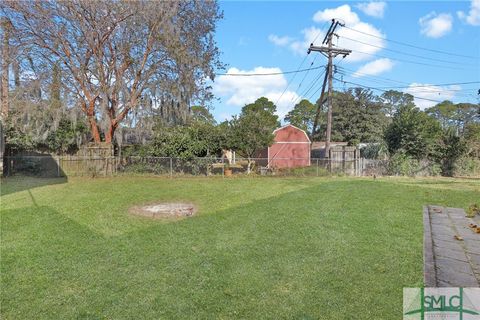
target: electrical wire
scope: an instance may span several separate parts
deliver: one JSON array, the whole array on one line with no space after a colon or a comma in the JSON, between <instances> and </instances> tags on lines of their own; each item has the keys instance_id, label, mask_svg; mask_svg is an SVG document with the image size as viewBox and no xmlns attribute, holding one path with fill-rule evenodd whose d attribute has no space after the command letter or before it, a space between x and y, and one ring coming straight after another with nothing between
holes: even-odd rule
<instances>
[{"instance_id":1,"label":"electrical wire","mask_svg":"<svg viewBox=\"0 0 480 320\"><path fill-rule=\"evenodd\" d=\"M395 83L405 84L408 85L408 83L406 82L396 80L378 76L371 75L353 70L345 67L339 67L340 69L340 71L345 70L351 72L352 74L355 73L363 76L366 77L379 79Z\"/></svg>"},{"instance_id":2,"label":"electrical wire","mask_svg":"<svg viewBox=\"0 0 480 320\"><path fill-rule=\"evenodd\" d=\"M316 83L317 85L317 81L319 81L325 73L326 72L326 68L320 72L318 76L313 80L310 87L299 96L306 96L315 85Z\"/></svg>"},{"instance_id":3,"label":"electrical wire","mask_svg":"<svg viewBox=\"0 0 480 320\"><path fill-rule=\"evenodd\" d=\"M296 90L297 91L298 91L303 83L307 76L309 71L307 71L304 75L304 76L298 86ZM310 67L311 66L312 67L315 61L318 56L316 55L311 63ZM291 102L295 101L294 100L294 99L292 96Z\"/></svg>"},{"instance_id":4,"label":"electrical wire","mask_svg":"<svg viewBox=\"0 0 480 320\"><path fill-rule=\"evenodd\" d=\"M432 58L427 57L410 53L403 52L403 51L386 48L358 40L343 36L339 37L342 38L355 42L373 47L392 52L405 55L433 61L448 63L456 65L460 65L464 66L466 65L465 63L455 62L447 60ZM471 64L467 64L473 66L478 66L478 63L477 65Z\"/></svg>"},{"instance_id":5,"label":"electrical wire","mask_svg":"<svg viewBox=\"0 0 480 320\"><path fill-rule=\"evenodd\" d=\"M280 72L264 73L215 73L216 76L263 76L282 75L295 73L306 72L313 70L317 70L323 67L324 66L319 66L317 67L313 67L299 70L291 71Z\"/></svg>"},{"instance_id":6,"label":"electrical wire","mask_svg":"<svg viewBox=\"0 0 480 320\"><path fill-rule=\"evenodd\" d=\"M454 85L467 84L480 83L476 81L472 82L458 82L454 83L432 84L426 84L412 85L406 82L398 81L391 79L370 75L366 75L362 77L362 78L377 85L385 85L386 81L381 79L385 79L388 81L404 84L404 86L378 86L378 88L387 89L409 89L414 88L416 93L434 93L449 92L454 93L456 97L462 97L466 99L469 99L475 96L474 92L476 92L478 88L446 88L441 86L450 86ZM350 74L348 74L341 70L338 73L344 76L353 76ZM354 70L349 70L353 73L357 73ZM350 69L344 68L340 68L343 69L348 70Z\"/></svg>"},{"instance_id":7,"label":"electrical wire","mask_svg":"<svg viewBox=\"0 0 480 320\"><path fill-rule=\"evenodd\" d=\"M432 84L409 85L407 86L392 86L380 87L384 89L395 88L401 89L402 88L410 88L431 87L439 87L457 85L476 84L480 84L480 81L471 81L467 82L454 82L450 83ZM394 82L402 83L405 84L409 84L406 82L404 82L375 76L371 75L366 75L368 76L374 78L376 78L388 80ZM341 69L348 70L347 68L341 67ZM362 73L360 73L365 75L367 74ZM459 91L461 90L456 90Z\"/></svg>"},{"instance_id":8,"label":"electrical wire","mask_svg":"<svg viewBox=\"0 0 480 320\"><path fill-rule=\"evenodd\" d=\"M379 91L386 92L389 90L384 90L380 88L368 86L361 84L353 82L342 80L334 78L336 80L341 82L350 84L361 87L373 90L377 90ZM441 103L442 101L435 100L427 98L420 97L413 95L412 96L417 99L429 101L437 103Z\"/></svg>"},{"instance_id":9,"label":"electrical wire","mask_svg":"<svg viewBox=\"0 0 480 320\"><path fill-rule=\"evenodd\" d=\"M347 29L351 30L355 32L380 39L394 43L418 49L437 53L442 54L453 56L463 57L464 58L475 59L478 61L480 57L476 57L472 56L464 55L459 54L450 52L422 47L410 44L395 40L389 39L358 30L344 25L343 27Z\"/></svg>"},{"instance_id":10,"label":"electrical wire","mask_svg":"<svg viewBox=\"0 0 480 320\"><path fill-rule=\"evenodd\" d=\"M369 53L358 50L352 50L352 52L355 52L368 55L377 57L390 59L394 61L404 62L414 64L428 66L433 67L446 69L461 70L468 70L470 69L456 67L452 66L446 66L430 64L422 62L415 61L403 59L395 58L390 57L382 55Z\"/></svg>"},{"instance_id":11,"label":"electrical wire","mask_svg":"<svg viewBox=\"0 0 480 320\"><path fill-rule=\"evenodd\" d=\"M313 88L320 78L324 75L326 71L326 65L325 67L324 65L325 69L320 72L318 76L314 78L309 87L305 90L294 100L294 104L296 104L304 98Z\"/></svg>"},{"instance_id":12,"label":"electrical wire","mask_svg":"<svg viewBox=\"0 0 480 320\"><path fill-rule=\"evenodd\" d=\"M410 88L418 88L427 87L425 88L432 87L437 87L448 86L459 85L472 84L476 84L480 83L479 81L475 81L471 82L465 82L449 83L437 84L433 84L429 85L429 84L420 85L400 86L393 86L381 87L384 89L397 88L395 89ZM461 90L451 89L453 90L446 90L449 91L463 91Z\"/></svg>"},{"instance_id":13,"label":"electrical wire","mask_svg":"<svg viewBox=\"0 0 480 320\"><path fill-rule=\"evenodd\" d=\"M276 106L278 103L281 99L289 87L291 83L292 83L299 71L301 67L302 67L308 56L309 55L306 55L297 69L297 72L294 73L291 79L287 82L287 86L285 88L282 93L276 101L275 104Z\"/></svg>"},{"instance_id":14,"label":"electrical wire","mask_svg":"<svg viewBox=\"0 0 480 320\"><path fill-rule=\"evenodd\" d=\"M319 31L314 39L313 38L312 44L316 41L321 34L321 30L323 30L327 24L328 22L327 20L320 29L320 33ZM292 95L292 98L290 102L294 102L292 103L295 104L301 99L303 95L298 95L295 99ZM308 74L308 72L307 72L299 84L296 90L297 92L301 87ZM315 55L313 60L311 64L311 66L313 66L318 56L319 55ZM317 80L315 79L312 82L312 87L314 84ZM306 91L308 91L312 88L310 88ZM320 76L318 78L322 76L320 74Z\"/></svg>"}]
</instances>

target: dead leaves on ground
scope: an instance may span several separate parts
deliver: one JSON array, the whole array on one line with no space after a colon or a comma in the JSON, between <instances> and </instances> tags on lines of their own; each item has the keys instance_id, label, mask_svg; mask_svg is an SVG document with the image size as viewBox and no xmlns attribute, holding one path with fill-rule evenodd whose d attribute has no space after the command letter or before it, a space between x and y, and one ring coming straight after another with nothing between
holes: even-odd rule
<instances>
[{"instance_id":1,"label":"dead leaves on ground","mask_svg":"<svg viewBox=\"0 0 480 320\"><path fill-rule=\"evenodd\" d=\"M469 228L471 228L475 233L479 233L480 235L480 227L473 223L471 223L469 224Z\"/></svg>"}]
</instances>

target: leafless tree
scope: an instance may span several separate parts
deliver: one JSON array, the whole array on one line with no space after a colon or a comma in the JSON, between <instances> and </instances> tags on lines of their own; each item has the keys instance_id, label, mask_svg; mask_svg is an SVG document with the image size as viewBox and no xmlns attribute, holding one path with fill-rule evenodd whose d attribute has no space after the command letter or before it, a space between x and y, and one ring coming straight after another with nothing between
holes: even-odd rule
<instances>
[{"instance_id":1,"label":"leafless tree","mask_svg":"<svg viewBox=\"0 0 480 320\"><path fill-rule=\"evenodd\" d=\"M10 52L10 48L9 41L10 43L11 24L9 20L5 17L0 17L0 28L2 32L2 44L1 51L2 55L1 62L2 73L1 78L1 110L0 114L3 121L7 118L9 109L9 80Z\"/></svg>"},{"instance_id":2,"label":"leafless tree","mask_svg":"<svg viewBox=\"0 0 480 320\"><path fill-rule=\"evenodd\" d=\"M16 39L35 65L53 69L53 76L61 74L63 87L77 101L89 124L94 142L112 142L115 131L127 118L143 106L160 108L166 102L188 107L192 101L207 100L212 97L206 79L213 79L215 67L220 67L219 54L213 37L217 21L222 17L215 1L75 1L5 1L0 4L2 12L11 21Z\"/></svg>"}]
</instances>

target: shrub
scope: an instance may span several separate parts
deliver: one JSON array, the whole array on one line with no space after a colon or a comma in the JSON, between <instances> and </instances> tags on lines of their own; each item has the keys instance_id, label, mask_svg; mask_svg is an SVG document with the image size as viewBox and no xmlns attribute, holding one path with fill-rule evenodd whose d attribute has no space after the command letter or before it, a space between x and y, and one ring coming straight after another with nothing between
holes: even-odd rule
<instances>
[{"instance_id":1,"label":"shrub","mask_svg":"<svg viewBox=\"0 0 480 320\"><path fill-rule=\"evenodd\" d=\"M388 149L387 145L383 142L381 143L371 143L366 146L359 151L361 151L361 155L363 158L370 159L386 159L388 156Z\"/></svg>"},{"instance_id":2,"label":"shrub","mask_svg":"<svg viewBox=\"0 0 480 320\"><path fill-rule=\"evenodd\" d=\"M462 156L464 157L459 158L456 163L454 173L455 176L480 176L480 159L466 156Z\"/></svg>"},{"instance_id":3,"label":"shrub","mask_svg":"<svg viewBox=\"0 0 480 320\"><path fill-rule=\"evenodd\" d=\"M418 165L418 161L407 155L403 153L397 153L390 158L388 169L388 175L406 175L411 176L414 172Z\"/></svg>"},{"instance_id":4,"label":"shrub","mask_svg":"<svg viewBox=\"0 0 480 320\"><path fill-rule=\"evenodd\" d=\"M426 160L422 160L420 161L409 156L404 153L400 152L397 153L390 159L387 171L389 175L418 176L437 176L441 173L441 169L440 165L430 161Z\"/></svg>"},{"instance_id":5,"label":"shrub","mask_svg":"<svg viewBox=\"0 0 480 320\"><path fill-rule=\"evenodd\" d=\"M288 168L284 168L278 169L275 171L275 175L282 176L328 176L331 174L325 168L321 167L318 168L314 165L310 166L302 167Z\"/></svg>"}]
</instances>

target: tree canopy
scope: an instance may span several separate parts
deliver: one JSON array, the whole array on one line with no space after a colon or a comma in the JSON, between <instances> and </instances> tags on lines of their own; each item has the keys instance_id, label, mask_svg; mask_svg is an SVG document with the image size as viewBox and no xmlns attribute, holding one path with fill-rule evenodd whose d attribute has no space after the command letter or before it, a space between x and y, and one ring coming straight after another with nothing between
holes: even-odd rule
<instances>
[{"instance_id":1,"label":"tree canopy","mask_svg":"<svg viewBox=\"0 0 480 320\"><path fill-rule=\"evenodd\" d=\"M385 131L385 140L388 146L389 152L393 154L399 151L416 159L422 159L432 155L437 140L441 135L441 128L438 122L416 107L409 105L403 105L395 113L392 121Z\"/></svg>"},{"instance_id":2,"label":"tree canopy","mask_svg":"<svg viewBox=\"0 0 480 320\"><path fill-rule=\"evenodd\" d=\"M286 115L284 120L289 123L305 131L311 137L315 117L317 109L316 106L306 99L302 99L299 103L297 103L291 111Z\"/></svg>"},{"instance_id":3,"label":"tree canopy","mask_svg":"<svg viewBox=\"0 0 480 320\"><path fill-rule=\"evenodd\" d=\"M210 112L209 109L204 106L192 106L191 109L191 120L211 124L216 124L216 121L214 117Z\"/></svg>"},{"instance_id":4,"label":"tree canopy","mask_svg":"<svg viewBox=\"0 0 480 320\"><path fill-rule=\"evenodd\" d=\"M332 141L358 142L378 142L381 138L383 131L387 124L387 120L386 116L382 111L383 106L377 100L375 95L369 90L358 88L354 88L341 92L335 92L333 106Z\"/></svg>"},{"instance_id":5,"label":"tree canopy","mask_svg":"<svg viewBox=\"0 0 480 320\"><path fill-rule=\"evenodd\" d=\"M162 1L99 1L4 1L0 3L2 12L12 24L12 46L20 48L18 58L21 63L21 74L28 75L46 85L53 69L61 76L63 101L71 108L79 108L88 122L93 140L112 142L116 130L122 123L156 107L172 106L176 112L175 117L186 120L190 104L195 101L207 101L213 97L205 80L214 78L213 68L221 66L217 47L213 36L217 22L221 17L217 3L213 1ZM49 97L57 100L58 95Z\"/></svg>"},{"instance_id":6,"label":"tree canopy","mask_svg":"<svg viewBox=\"0 0 480 320\"><path fill-rule=\"evenodd\" d=\"M400 107L405 106L415 106L414 101L414 97L410 94L394 90L389 90L381 94L379 100L382 104L382 109L386 116L391 117L398 111Z\"/></svg>"},{"instance_id":7,"label":"tree canopy","mask_svg":"<svg viewBox=\"0 0 480 320\"><path fill-rule=\"evenodd\" d=\"M463 134L467 125L476 121L480 121L480 115L478 112L479 106L475 104L467 103L460 103L456 104L448 100L446 100L432 107L425 110L426 113L439 121L444 128L453 127L458 134Z\"/></svg>"},{"instance_id":8,"label":"tree canopy","mask_svg":"<svg viewBox=\"0 0 480 320\"><path fill-rule=\"evenodd\" d=\"M217 157L221 155L222 146L224 142L221 128L212 124L203 122L194 122L187 125L166 126L163 124L158 124L154 130L155 134L153 140L147 148L146 154L150 156L165 157L172 157L184 159L191 159L197 157Z\"/></svg>"},{"instance_id":9,"label":"tree canopy","mask_svg":"<svg viewBox=\"0 0 480 320\"><path fill-rule=\"evenodd\" d=\"M240 115L233 118L230 122L228 128L229 131L227 147L237 151L248 159L248 166L247 171L250 171L251 160L258 151L271 145L274 138L273 132L280 124L278 120L278 116L274 114L276 107L273 102L262 96L253 103L244 106Z\"/></svg>"}]
</instances>

